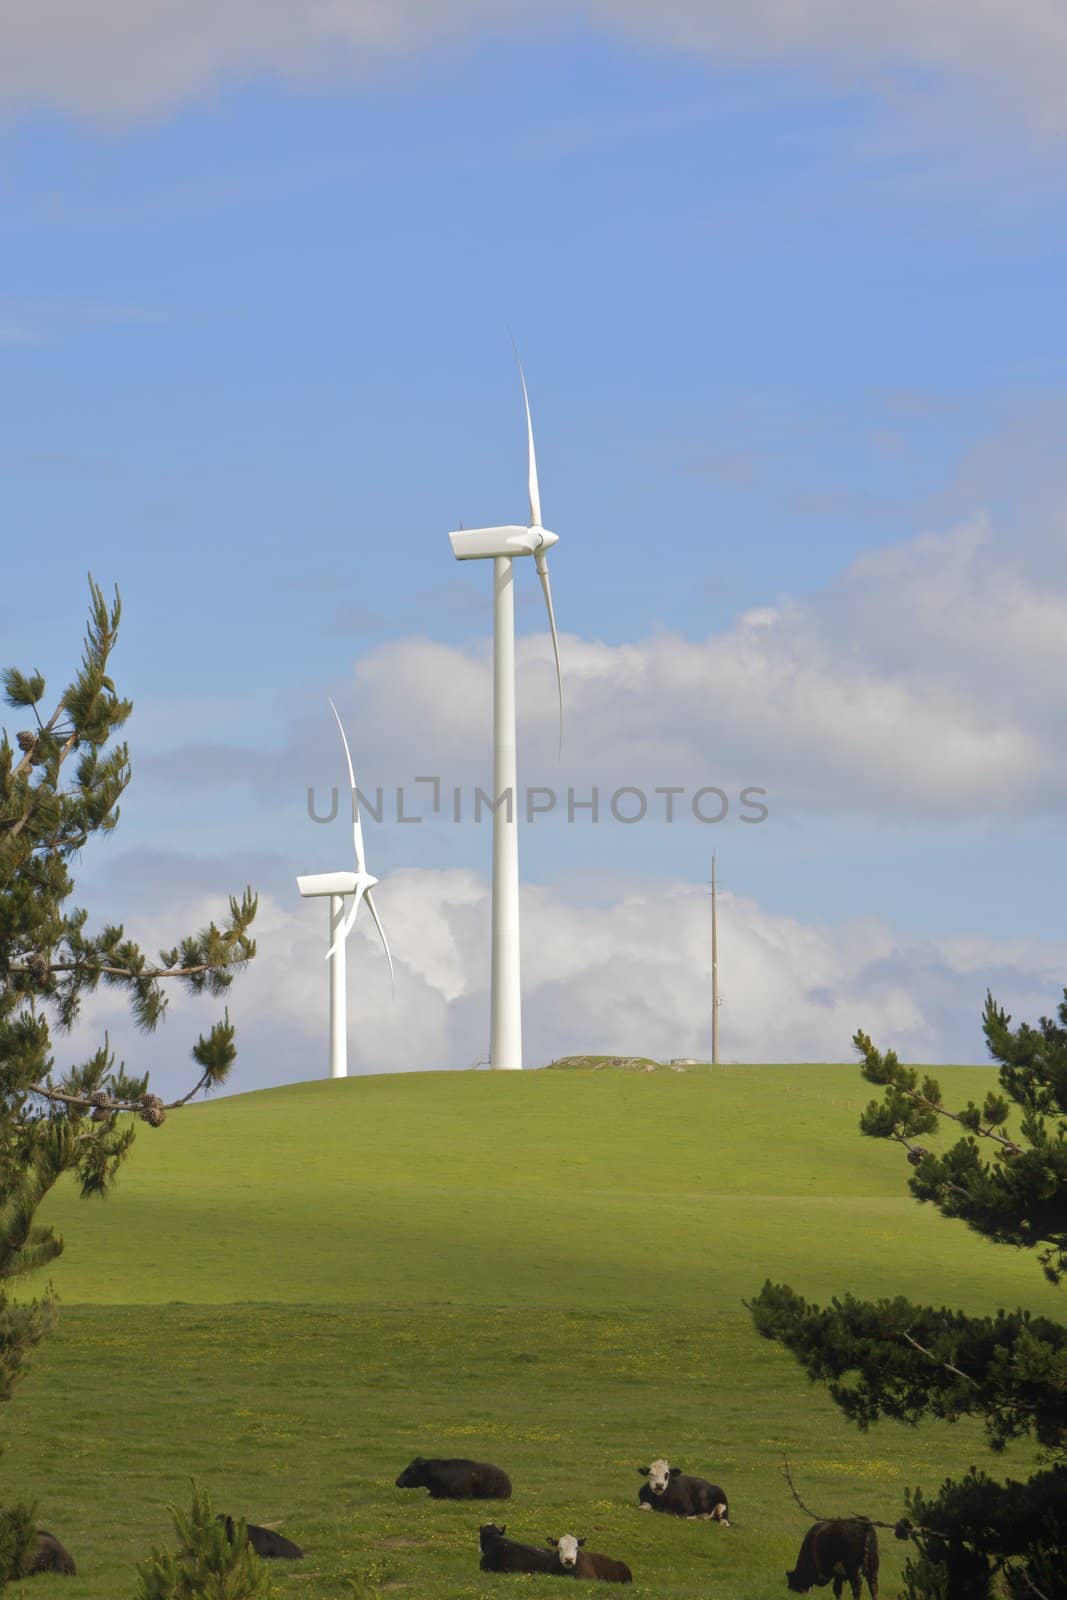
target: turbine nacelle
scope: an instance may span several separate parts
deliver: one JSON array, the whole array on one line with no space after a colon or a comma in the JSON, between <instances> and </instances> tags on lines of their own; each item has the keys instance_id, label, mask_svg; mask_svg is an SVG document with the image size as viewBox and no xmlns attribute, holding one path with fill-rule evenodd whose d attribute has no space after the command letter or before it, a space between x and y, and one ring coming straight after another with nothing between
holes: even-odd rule
<instances>
[{"instance_id":1,"label":"turbine nacelle","mask_svg":"<svg viewBox=\"0 0 1067 1600\"><path fill-rule=\"evenodd\" d=\"M558 535L539 526L504 525L496 527L453 531L449 536L455 558L459 560L522 556L542 553L558 542Z\"/></svg>"},{"instance_id":2,"label":"turbine nacelle","mask_svg":"<svg viewBox=\"0 0 1067 1600\"><path fill-rule=\"evenodd\" d=\"M363 892L377 884L380 880L370 874L347 871L331 873L297 876L298 890L303 897L334 896L346 896Z\"/></svg>"}]
</instances>

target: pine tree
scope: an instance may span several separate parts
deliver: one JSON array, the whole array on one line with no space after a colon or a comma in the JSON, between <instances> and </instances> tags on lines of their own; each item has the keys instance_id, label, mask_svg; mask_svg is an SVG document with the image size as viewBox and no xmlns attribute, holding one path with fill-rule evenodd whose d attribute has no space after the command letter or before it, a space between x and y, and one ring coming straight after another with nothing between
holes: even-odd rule
<instances>
[{"instance_id":1,"label":"pine tree","mask_svg":"<svg viewBox=\"0 0 1067 1600\"><path fill-rule=\"evenodd\" d=\"M62 1252L62 1240L36 1217L43 1199L64 1174L73 1174L84 1197L106 1193L134 1139L137 1119L157 1129L173 1107L148 1090L148 1075L132 1076L115 1060L106 1038L88 1058L56 1075L51 1032L68 1033L78 1017L81 999L102 985L125 993L138 1027L150 1034L166 1014L166 982L175 981L194 993L222 994L256 949L248 933L257 909L252 891L230 901L229 917L221 928L213 923L150 961L119 924L91 931L87 910L71 906L73 859L96 835L112 831L119 818L118 802L130 779L129 751L113 737L130 716L131 702L120 697L108 670L121 615L118 594L110 606L91 577L89 620L80 667L45 721L40 713L46 687L41 673L4 672L4 698L32 724L10 738L0 730L0 1402L8 1400L32 1350L54 1323L54 1297L15 1301L8 1290L15 1280L45 1267ZM234 1031L226 1013L192 1048L198 1078L176 1106L224 1082L235 1058ZM0 1588L17 1565L0 1528Z\"/></svg>"},{"instance_id":2,"label":"pine tree","mask_svg":"<svg viewBox=\"0 0 1067 1600\"><path fill-rule=\"evenodd\" d=\"M267 1568L248 1543L245 1521L234 1521L232 1542L228 1537L225 1520L215 1516L209 1498L194 1482L192 1509L188 1517L171 1506L179 1546L175 1552L154 1551L149 1559L138 1566L139 1584L135 1600L269 1600L274 1591Z\"/></svg>"},{"instance_id":3,"label":"pine tree","mask_svg":"<svg viewBox=\"0 0 1067 1600\"><path fill-rule=\"evenodd\" d=\"M1040 1445L1039 1469L1025 1481L997 1481L974 1467L930 1496L919 1487L908 1492L897 1535L915 1542L906 1574L908 1600L986 1600L999 1587L1015 1600L1067 1600L1067 1326L1022 1310L981 1317L895 1298L865 1303L845 1294L824 1308L807 1304L793 1289L768 1282L751 1306L756 1329L787 1346L812 1378L825 1383L839 1408L863 1430L884 1417L915 1424L923 1418L981 1417L992 1451L1000 1454L1011 1441L1028 1437ZM861 1133L900 1143L913 1170L908 1184L915 1197L995 1242L1031 1250L1048 1281L1059 1285L1067 1273L1067 989L1056 1018L1011 1029L1011 1018L987 995L983 1026L990 1053L1000 1065L998 1090L956 1112L945 1106L938 1081L902 1065L893 1052L880 1053L862 1031L854 1036L864 1077L884 1090L860 1117ZM940 1155L919 1142L944 1120L956 1123L963 1135Z\"/></svg>"},{"instance_id":4,"label":"pine tree","mask_svg":"<svg viewBox=\"0 0 1067 1600\"><path fill-rule=\"evenodd\" d=\"M6 1581L7 1577L17 1578L29 1574L36 1554L35 1507L31 1505L0 1510L0 1588Z\"/></svg>"}]
</instances>

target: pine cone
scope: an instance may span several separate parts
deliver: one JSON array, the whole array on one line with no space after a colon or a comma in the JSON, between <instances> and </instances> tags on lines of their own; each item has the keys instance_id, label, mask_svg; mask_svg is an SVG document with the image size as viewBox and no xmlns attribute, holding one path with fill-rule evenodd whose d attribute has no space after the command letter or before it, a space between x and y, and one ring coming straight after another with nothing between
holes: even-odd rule
<instances>
[{"instance_id":1,"label":"pine cone","mask_svg":"<svg viewBox=\"0 0 1067 1600\"><path fill-rule=\"evenodd\" d=\"M163 1123L166 1115L161 1097L154 1094L144 1094L142 1102L141 1119L152 1126L157 1127Z\"/></svg>"},{"instance_id":2,"label":"pine cone","mask_svg":"<svg viewBox=\"0 0 1067 1600\"><path fill-rule=\"evenodd\" d=\"M90 1095L89 1099L92 1106L91 1120L95 1123L100 1123L108 1120L113 1103L108 1095L103 1090L97 1090Z\"/></svg>"},{"instance_id":3,"label":"pine cone","mask_svg":"<svg viewBox=\"0 0 1067 1600\"><path fill-rule=\"evenodd\" d=\"M49 964L46 958L39 953L33 953L27 959L25 964L27 972L37 983L43 985L49 980Z\"/></svg>"},{"instance_id":4,"label":"pine cone","mask_svg":"<svg viewBox=\"0 0 1067 1600\"><path fill-rule=\"evenodd\" d=\"M26 753L32 751L36 744L37 740L37 736L34 732L23 730L17 733L16 737L19 748Z\"/></svg>"},{"instance_id":5,"label":"pine cone","mask_svg":"<svg viewBox=\"0 0 1067 1600\"><path fill-rule=\"evenodd\" d=\"M922 1147L917 1147L908 1152L907 1159L910 1164L917 1167L928 1152Z\"/></svg>"}]
</instances>

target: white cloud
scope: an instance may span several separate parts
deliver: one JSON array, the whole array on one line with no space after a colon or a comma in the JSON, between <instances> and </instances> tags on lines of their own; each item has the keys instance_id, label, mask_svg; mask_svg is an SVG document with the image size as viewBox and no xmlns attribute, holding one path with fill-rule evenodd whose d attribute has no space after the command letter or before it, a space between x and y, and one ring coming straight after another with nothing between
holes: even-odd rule
<instances>
[{"instance_id":1,"label":"white cloud","mask_svg":"<svg viewBox=\"0 0 1067 1600\"><path fill-rule=\"evenodd\" d=\"M746 612L728 631L697 642L665 634L618 646L565 634L562 643L567 728L563 764L556 763L551 647L546 636L523 637L518 657L523 782L584 791L597 784L604 804L618 785L657 786L718 784L735 800L745 784L766 787L779 814L807 809L905 819L1048 815L1067 801L1067 723L1060 686L1067 675L1067 578L1006 549L981 520L942 534L931 534L861 558L814 599ZM417 639L391 643L360 658L354 669L363 771L403 778L433 771L458 784L485 783L488 760L490 670L487 656Z\"/></svg>"},{"instance_id":2,"label":"white cloud","mask_svg":"<svg viewBox=\"0 0 1067 1600\"><path fill-rule=\"evenodd\" d=\"M665 0L653 6L648 0L590 0L591 13L611 27L626 27L636 38L651 37L675 47L743 60L805 60L868 76L896 67L928 69L951 80L972 80L1024 110L1036 126L1061 133L1067 126L1063 91L1067 65L1067 18L1057 0L989 0L976 6L969 0L895 0L883 5L857 5L854 0L755 0L742 7L725 0Z\"/></svg>"},{"instance_id":3,"label":"white cloud","mask_svg":"<svg viewBox=\"0 0 1067 1600\"><path fill-rule=\"evenodd\" d=\"M1067 130L1067 18L1058 0L898 0L876 7L851 0L751 0L745 7L723 0L591 0L576 7L571 0L345 0L95 0L91 6L80 0L4 0L0 16L0 100L18 108L44 103L109 122L158 113L228 81L270 74L296 83L361 76L383 59L481 35L588 21L604 30L721 60L808 62L875 83L887 70L919 68L946 80L971 82L1021 112L1035 127L1057 134Z\"/></svg>"},{"instance_id":4,"label":"white cloud","mask_svg":"<svg viewBox=\"0 0 1067 1600\"><path fill-rule=\"evenodd\" d=\"M879 918L860 918L833 926L771 912L751 900L723 892L720 909L721 1051L724 1061L848 1060L857 1026L906 1059L928 1062L986 1059L978 1023L987 984L1011 1011L1031 1019L1054 1010L1067 966L1067 943L968 936L937 940L904 935ZM710 929L707 893L681 881L640 878L621 890L618 875L587 874L583 879L522 890L525 1058L532 1067L567 1053L706 1057L710 1048ZM394 872L376 893L397 966L396 1000L373 926L359 921L349 945L349 1060L352 1073L464 1068L485 1055L488 1035L489 896L487 880L472 872ZM287 909L265 896L256 927L259 955L229 994L241 1052L231 1088L241 1090L326 1074L327 985L324 908L310 904ZM154 1062L158 1086L171 1093L189 1085L194 1070L181 1062L198 1029L210 1023L218 1003L179 999L157 1043L133 1034L113 997L100 995L85 1008L85 1037L95 1039L107 1024L134 1067ZM210 898L179 895L157 926L191 925L225 909Z\"/></svg>"},{"instance_id":5,"label":"white cloud","mask_svg":"<svg viewBox=\"0 0 1067 1600\"><path fill-rule=\"evenodd\" d=\"M723 788L736 819L744 787L764 788L774 816L845 815L898 822L1059 816L1067 802L1067 713L1060 687L1067 676L1067 563L1060 552L1066 506L1047 521L1040 538L1006 543L982 519L859 557L834 583L812 597L746 611L725 631L697 641L662 632L634 643L611 644L566 633L560 638L565 698L565 750L558 760L554 667L547 633L522 636L517 651L521 786L549 786L558 796L557 816L565 815L569 786L579 798L598 788L603 817L616 788L635 785L647 795L649 822L664 818L667 802L655 788L681 785L680 815L704 784ZM428 814L429 792L411 781L422 774L441 778L443 816L451 814L453 786L462 790L464 821L470 818L474 788L490 784L491 666L488 639L469 649L413 637L371 649L353 663L351 689L338 700L350 729L358 728L355 772L367 796L382 786L387 818L395 817L392 785L404 784L407 810ZM259 791L290 803L313 784L320 811L342 772L331 719L301 717L290 747L259 752L218 742L139 754L137 774L169 795L256 781Z\"/></svg>"},{"instance_id":6,"label":"white cloud","mask_svg":"<svg viewBox=\"0 0 1067 1600\"><path fill-rule=\"evenodd\" d=\"M1039 818L1062 815L1067 797L1067 577L1066 504L1047 517L1039 536L1004 540L982 519L861 556L834 582L811 597L745 611L729 628L700 641L662 632L633 643L612 644L567 633L560 638L566 715L563 757L558 759L555 676L550 638L541 630L521 636L517 650L520 786L549 786L558 796L556 816L566 815L568 787L581 799L596 786L604 819L614 790L635 785L648 796L648 823L664 818L667 802L656 787L682 786L679 816L702 785L725 790L734 820L743 814L741 790L763 787L774 816L845 816L897 823ZM388 642L355 658L349 689L336 695L352 737L357 779L368 797L382 788L386 821L397 819L393 785L404 785L407 811L429 817L429 789L412 783L423 774L441 779L442 820L451 820L453 787L462 790L462 820L470 821L475 787L491 787L491 659L488 639L466 649L418 637ZM136 777L154 803L170 804L194 790L254 792L263 822L278 830L279 806L303 808L305 789L312 785L320 815L344 772L332 718L297 713L272 749L226 743L224 727L205 706L206 741L187 743L197 705L181 703L173 718L162 700L151 707L157 748L137 747ZM557 611L564 609L565 574L559 569Z\"/></svg>"}]
</instances>

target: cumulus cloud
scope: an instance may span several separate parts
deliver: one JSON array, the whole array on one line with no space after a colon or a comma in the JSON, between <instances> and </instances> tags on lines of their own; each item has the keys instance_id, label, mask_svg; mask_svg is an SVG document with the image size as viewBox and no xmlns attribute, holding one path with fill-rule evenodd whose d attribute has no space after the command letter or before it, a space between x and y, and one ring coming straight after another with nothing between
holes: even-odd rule
<instances>
[{"instance_id":1,"label":"cumulus cloud","mask_svg":"<svg viewBox=\"0 0 1067 1600\"><path fill-rule=\"evenodd\" d=\"M551 787L565 816L569 787L579 799L597 788L605 820L611 795L621 786L639 787L649 799L648 821L665 818L668 801L654 789L680 786L679 817L702 785L721 787L736 818L744 788L764 789L774 815L841 815L903 822L1058 816L1067 802L1067 712L1060 687L1067 676L1067 564L1061 555L1063 511L1040 538L1009 545L982 519L861 556L831 585L811 597L748 610L727 629L700 641L663 633L622 645L565 633L560 640L566 705L563 762L557 759L556 697L551 642L543 632L522 636L517 653L521 785ZM351 728L358 727L357 774L368 796L382 786L386 816L394 818L393 785L404 784L407 808L428 814L430 790L411 781L421 775L440 778L442 813L450 816L453 787L463 792L464 821L471 816L474 787L490 788L491 668L489 640L464 648L411 637L389 642L358 657L340 704ZM331 719L300 718L287 747L261 754L217 743L140 753L137 778L174 790L237 785L253 773L259 790L295 805L312 784L320 814L342 770Z\"/></svg>"},{"instance_id":2,"label":"cumulus cloud","mask_svg":"<svg viewBox=\"0 0 1067 1600\"><path fill-rule=\"evenodd\" d=\"M903 934L882 919L865 917L830 926L768 911L753 900L723 892L720 910L721 1041L724 1061L851 1060L851 1037L858 1026L911 1061L985 1060L978 1019L987 985L1015 1015L1032 1018L1054 1010L1067 966L1067 942L969 937L932 939ZM531 1067L573 1052L707 1058L711 1047L710 927L707 895L686 882L594 873L522 891L525 1055ZM397 968L397 998L391 996L386 965L370 920L358 922L349 943L349 1066L352 1073L468 1068L488 1053L489 886L479 873L411 870L392 873L376 893ZM265 895L256 928L260 954L232 988L228 1005L238 1029L240 1057L230 1088L241 1090L325 1075L327 1052L326 916L323 905L285 903ZM105 1026L133 1066L153 1065L158 1087L176 1093L194 1078L186 1055L197 1030L212 1019L211 1002L178 999L163 1031L151 1041L132 1032L113 996L101 995L87 1005L78 1034L90 1046ZM158 932L220 914L224 907L200 890L194 870L188 892L177 891Z\"/></svg>"},{"instance_id":3,"label":"cumulus cloud","mask_svg":"<svg viewBox=\"0 0 1067 1600\"><path fill-rule=\"evenodd\" d=\"M735 799L745 785L765 787L781 808L908 818L1049 815L1067 801L1067 724L1060 687L1067 672L1067 577L997 543L987 522L979 521L858 558L835 583L811 599L748 611L724 632L696 642L665 633L622 646L564 635L567 736L563 767L555 764L551 645L537 634L521 639L518 660L524 782L611 792L616 786L719 785ZM353 673L368 770L454 774L456 782L483 781L488 755L490 673L484 647L475 653L422 640L392 642L359 659Z\"/></svg>"},{"instance_id":4,"label":"cumulus cloud","mask_svg":"<svg viewBox=\"0 0 1067 1600\"><path fill-rule=\"evenodd\" d=\"M45 103L103 120L122 120L159 112L228 81L268 75L299 83L359 76L382 59L491 33L526 30L580 20L610 32L724 61L803 61L872 81L894 68L920 69L949 80L968 81L1018 109L1035 125L1055 134L1067 130L1067 20L1058 0L897 0L881 7L859 6L852 0L752 0L743 7L724 0L609 0L459 0L213 0L39 0L33 6L7 0L0 15L0 99L16 108Z\"/></svg>"},{"instance_id":5,"label":"cumulus cloud","mask_svg":"<svg viewBox=\"0 0 1067 1600\"><path fill-rule=\"evenodd\" d=\"M804 60L867 76L895 67L926 69L950 80L970 80L1025 111L1036 126L1060 133L1067 127L1063 91L1067 62L1067 19L1055 0L991 0L977 7L966 0L894 0L890 5L858 6L851 0L759 0L740 8L724 0L667 0L654 6L646 0L591 0L590 11L606 25L681 48L739 60Z\"/></svg>"}]
</instances>

